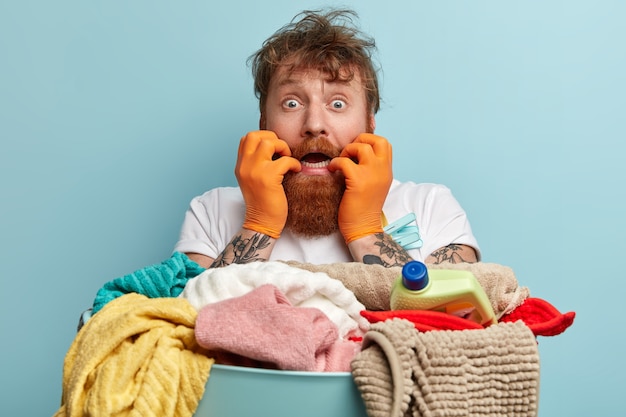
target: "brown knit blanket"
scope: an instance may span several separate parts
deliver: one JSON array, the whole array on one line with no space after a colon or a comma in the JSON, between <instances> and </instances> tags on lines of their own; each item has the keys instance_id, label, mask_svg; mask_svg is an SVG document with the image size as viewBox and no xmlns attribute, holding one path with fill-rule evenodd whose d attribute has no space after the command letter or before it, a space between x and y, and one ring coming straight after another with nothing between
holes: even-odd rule
<instances>
[{"instance_id":1,"label":"brown knit blanket","mask_svg":"<svg viewBox=\"0 0 626 417\"><path fill-rule=\"evenodd\" d=\"M369 310L377 311L390 309L390 293L393 282L401 273L401 267L386 268L380 265L372 265L353 262L318 265L288 261L289 265L315 272L326 272L330 277L340 280L348 289L352 291L360 302ZM489 298L495 314L498 319L505 314L509 313L522 304L525 299L529 297L529 288L519 286L513 270L509 267L493 263L456 263L426 264L429 269L446 269L467 270L473 273Z\"/></svg>"},{"instance_id":2,"label":"brown knit blanket","mask_svg":"<svg viewBox=\"0 0 626 417\"><path fill-rule=\"evenodd\" d=\"M538 408L539 378L539 359L536 341L530 329L521 322L495 324L483 330L417 332L410 322L399 318L374 324L364 338L363 349L352 362L352 374L364 400L369 417L391 417L412 416L416 417L459 416L473 417L518 416L536 416Z\"/></svg>"}]
</instances>

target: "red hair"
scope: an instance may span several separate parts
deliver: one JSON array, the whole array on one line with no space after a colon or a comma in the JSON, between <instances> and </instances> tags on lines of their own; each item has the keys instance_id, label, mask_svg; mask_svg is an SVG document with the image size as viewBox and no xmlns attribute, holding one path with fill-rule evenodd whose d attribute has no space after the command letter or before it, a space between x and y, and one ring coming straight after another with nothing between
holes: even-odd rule
<instances>
[{"instance_id":1,"label":"red hair","mask_svg":"<svg viewBox=\"0 0 626 417\"><path fill-rule=\"evenodd\" d=\"M358 73L366 93L366 100L369 113L374 114L380 109L380 99L377 74L372 57L376 47L373 39L365 35L353 24L358 15L352 10L332 10L325 13L317 11L305 11L297 15L291 22L280 29L264 42L261 48L249 58L253 72L255 93L259 100L260 111L263 115L269 87L272 78L280 67L286 66L289 71L305 69L316 69L327 75L329 81L350 81Z\"/></svg>"}]
</instances>

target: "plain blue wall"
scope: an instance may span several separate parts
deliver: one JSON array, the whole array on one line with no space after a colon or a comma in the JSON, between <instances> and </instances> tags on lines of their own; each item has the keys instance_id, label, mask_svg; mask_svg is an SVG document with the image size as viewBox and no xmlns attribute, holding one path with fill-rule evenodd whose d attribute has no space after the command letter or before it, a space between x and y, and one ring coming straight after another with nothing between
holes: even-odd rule
<instances>
[{"instance_id":1,"label":"plain blue wall","mask_svg":"<svg viewBox=\"0 0 626 417\"><path fill-rule=\"evenodd\" d=\"M0 6L0 251L2 255L0 416L51 416L59 406L63 359L72 341L79 313L90 305L97 290L106 281L169 257L189 199L214 186L235 184L233 172L238 137L257 127L258 112L245 60L267 36L301 10L324 4L283 0L210 2L206 1L1 1ZM521 284L563 311L577 311L575 325L558 337L538 339L542 365L540 416L623 416L625 324L621 316L626 292L624 256L625 223L624 180L626 85L626 8L621 1L345 1L360 13L362 27L378 39L384 106L379 114L377 132L394 142L396 177L407 180L447 183L468 213L486 261L512 266Z\"/></svg>"}]
</instances>

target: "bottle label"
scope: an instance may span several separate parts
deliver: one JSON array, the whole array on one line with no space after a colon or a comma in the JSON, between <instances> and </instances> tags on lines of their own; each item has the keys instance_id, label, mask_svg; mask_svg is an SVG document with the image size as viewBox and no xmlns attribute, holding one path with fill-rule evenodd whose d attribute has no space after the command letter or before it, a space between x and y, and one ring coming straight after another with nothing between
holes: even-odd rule
<instances>
[{"instance_id":1,"label":"bottle label","mask_svg":"<svg viewBox=\"0 0 626 417\"><path fill-rule=\"evenodd\" d=\"M453 303L445 305L440 311L462 318L467 319L481 323L481 318L474 305L468 302L461 302L459 303Z\"/></svg>"}]
</instances>

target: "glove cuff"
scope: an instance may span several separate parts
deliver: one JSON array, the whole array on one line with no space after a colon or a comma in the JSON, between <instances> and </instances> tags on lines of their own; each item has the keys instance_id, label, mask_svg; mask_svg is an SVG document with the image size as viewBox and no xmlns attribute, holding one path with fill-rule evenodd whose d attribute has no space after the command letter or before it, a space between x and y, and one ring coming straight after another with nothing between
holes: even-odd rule
<instances>
[{"instance_id":1,"label":"glove cuff","mask_svg":"<svg viewBox=\"0 0 626 417\"><path fill-rule=\"evenodd\" d=\"M372 234L383 233L383 231L382 227L378 227L380 228L375 228L364 230L359 230L354 232L350 234L344 234L344 237L346 244L350 244L352 242L356 240Z\"/></svg>"},{"instance_id":2,"label":"glove cuff","mask_svg":"<svg viewBox=\"0 0 626 417\"><path fill-rule=\"evenodd\" d=\"M248 222L244 222L242 227L249 230L260 233L264 234L274 239L278 239L280 237L281 231L253 223Z\"/></svg>"}]
</instances>

